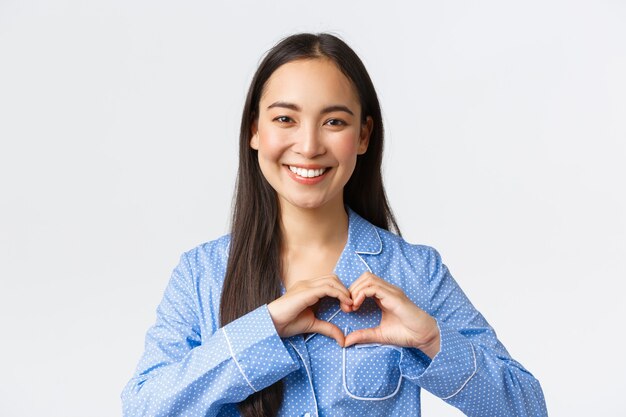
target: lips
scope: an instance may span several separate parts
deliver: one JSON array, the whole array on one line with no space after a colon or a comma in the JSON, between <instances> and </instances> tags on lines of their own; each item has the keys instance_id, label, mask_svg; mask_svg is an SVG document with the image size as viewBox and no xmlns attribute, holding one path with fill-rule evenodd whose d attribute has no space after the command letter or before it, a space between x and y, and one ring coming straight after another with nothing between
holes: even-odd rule
<instances>
[{"instance_id":1,"label":"lips","mask_svg":"<svg viewBox=\"0 0 626 417\"><path fill-rule=\"evenodd\" d=\"M296 174L301 177L306 178L313 178L318 177L324 174L327 170L327 168L311 169L310 169L299 167L289 165L288 167L290 171Z\"/></svg>"},{"instance_id":2,"label":"lips","mask_svg":"<svg viewBox=\"0 0 626 417\"><path fill-rule=\"evenodd\" d=\"M331 169L331 167L314 166L304 166L284 165L285 170L293 180L300 184L305 185L314 185L319 183L325 179L328 173Z\"/></svg>"}]
</instances>

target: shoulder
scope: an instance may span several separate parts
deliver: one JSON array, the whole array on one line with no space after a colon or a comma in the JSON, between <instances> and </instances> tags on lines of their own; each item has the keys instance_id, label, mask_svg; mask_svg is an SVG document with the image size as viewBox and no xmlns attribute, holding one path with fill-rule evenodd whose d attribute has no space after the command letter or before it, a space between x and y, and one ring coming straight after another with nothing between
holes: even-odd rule
<instances>
[{"instance_id":1,"label":"shoulder","mask_svg":"<svg viewBox=\"0 0 626 417\"><path fill-rule=\"evenodd\" d=\"M181 256L178 268L182 268L185 274L191 276L196 283L209 279L221 283L227 266L230 241L230 235L228 234L207 242L200 244L193 248L184 252Z\"/></svg>"},{"instance_id":2,"label":"shoulder","mask_svg":"<svg viewBox=\"0 0 626 417\"><path fill-rule=\"evenodd\" d=\"M349 239L355 250L359 255L365 255L370 262L376 263L379 269L386 272L392 270L404 274L416 275L423 279L427 280L433 275L441 262L441 258L438 252L431 246L407 242L404 238L385 229L376 226L349 208L350 222L350 234Z\"/></svg>"},{"instance_id":3,"label":"shoulder","mask_svg":"<svg viewBox=\"0 0 626 417\"><path fill-rule=\"evenodd\" d=\"M436 249L428 245L412 243L400 236L387 230L377 227L375 227L378 234L383 244L383 249L387 249L398 250L416 255L418 256L427 257L433 256L434 254L438 253Z\"/></svg>"},{"instance_id":4,"label":"shoulder","mask_svg":"<svg viewBox=\"0 0 626 417\"><path fill-rule=\"evenodd\" d=\"M174 305L179 309L184 309L192 314L200 327L199 334L211 334L220 326L218 321L220 297L228 260L230 238L228 234L217 239L200 244L189 250L183 252L168 284L161 309L165 308L169 305Z\"/></svg>"},{"instance_id":5,"label":"shoulder","mask_svg":"<svg viewBox=\"0 0 626 417\"><path fill-rule=\"evenodd\" d=\"M383 258L400 265L418 272L422 275L431 276L436 274L442 263L440 254L434 247L423 244L417 244L409 242L402 237L387 230L376 227L376 230L381 240Z\"/></svg>"},{"instance_id":6,"label":"shoulder","mask_svg":"<svg viewBox=\"0 0 626 417\"><path fill-rule=\"evenodd\" d=\"M183 253L182 256L186 258L191 265L202 266L208 262L209 263L225 259L227 259L228 255L230 240L230 235L228 234L215 239L201 244Z\"/></svg>"}]
</instances>

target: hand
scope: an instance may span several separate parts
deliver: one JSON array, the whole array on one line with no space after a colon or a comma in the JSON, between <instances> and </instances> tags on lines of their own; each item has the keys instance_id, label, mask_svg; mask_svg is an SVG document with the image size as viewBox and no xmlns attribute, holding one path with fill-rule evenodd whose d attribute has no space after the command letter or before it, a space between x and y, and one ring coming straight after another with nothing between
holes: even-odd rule
<instances>
[{"instance_id":1,"label":"hand","mask_svg":"<svg viewBox=\"0 0 626 417\"><path fill-rule=\"evenodd\" d=\"M299 281L289 288L284 295L268 304L268 310L280 337L287 337L304 333L319 333L335 339L339 345L343 347L345 337L342 331L335 325L329 322L317 319L312 308L323 297L332 297L337 298L343 311L350 312L353 302L347 289L336 275L326 275L315 279Z\"/></svg>"},{"instance_id":2,"label":"hand","mask_svg":"<svg viewBox=\"0 0 626 417\"><path fill-rule=\"evenodd\" d=\"M368 296L372 297L382 311L382 318L379 326L372 328L356 330L345 337L345 347L358 343L378 343L417 348L421 350L432 359L439 352L440 338L439 329L434 318L413 303L404 293L401 289L385 281L371 273L365 272L349 288L353 302L351 311L357 311Z\"/></svg>"}]
</instances>

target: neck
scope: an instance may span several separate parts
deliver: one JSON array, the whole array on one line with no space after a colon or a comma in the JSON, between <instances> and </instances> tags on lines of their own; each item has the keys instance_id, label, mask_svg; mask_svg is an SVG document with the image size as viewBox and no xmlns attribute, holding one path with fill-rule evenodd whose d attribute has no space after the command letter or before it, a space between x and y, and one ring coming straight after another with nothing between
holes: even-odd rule
<instances>
[{"instance_id":1,"label":"neck","mask_svg":"<svg viewBox=\"0 0 626 417\"><path fill-rule=\"evenodd\" d=\"M296 207L290 204L281 204L281 226L283 237L284 250L289 250L301 248L326 248L337 245L341 247L347 242L348 228L348 216L344 207L342 199L338 199L336 203L329 203L320 208L308 209Z\"/></svg>"}]
</instances>

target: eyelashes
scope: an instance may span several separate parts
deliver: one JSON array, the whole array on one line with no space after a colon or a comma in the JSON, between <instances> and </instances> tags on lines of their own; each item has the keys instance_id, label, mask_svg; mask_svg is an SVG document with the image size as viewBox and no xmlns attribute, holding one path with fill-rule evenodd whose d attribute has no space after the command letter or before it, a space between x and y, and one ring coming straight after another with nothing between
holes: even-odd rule
<instances>
[{"instance_id":1,"label":"eyelashes","mask_svg":"<svg viewBox=\"0 0 626 417\"><path fill-rule=\"evenodd\" d=\"M334 127L341 127L348 126L348 124L345 120L337 118L331 118L325 121L324 121L323 125ZM275 117L271 121L276 122L281 125L295 124L295 120L288 116L283 115Z\"/></svg>"},{"instance_id":2,"label":"eyelashes","mask_svg":"<svg viewBox=\"0 0 626 417\"><path fill-rule=\"evenodd\" d=\"M293 123L294 121L293 119L288 116L278 116L273 119L273 121L275 121L281 124L288 123Z\"/></svg>"},{"instance_id":3,"label":"eyelashes","mask_svg":"<svg viewBox=\"0 0 626 417\"><path fill-rule=\"evenodd\" d=\"M335 118L333 118L328 120L324 123L330 126L347 126L347 124L344 120Z\"/></svg>"}]
</instances>

